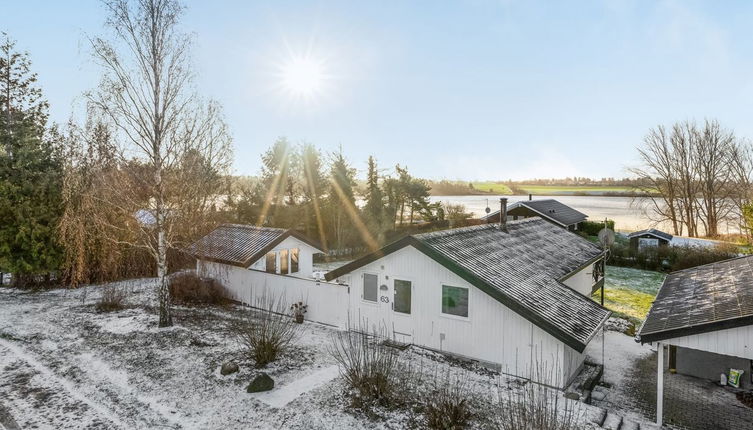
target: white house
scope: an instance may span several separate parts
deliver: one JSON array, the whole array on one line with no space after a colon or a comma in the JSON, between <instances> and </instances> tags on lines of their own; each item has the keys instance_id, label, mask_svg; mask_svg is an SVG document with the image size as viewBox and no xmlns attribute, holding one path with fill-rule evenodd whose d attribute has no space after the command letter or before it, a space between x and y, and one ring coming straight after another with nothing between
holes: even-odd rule
<instances>
[{"instance_id":1,"label":"white house","mask_svg":"<svg viewBox=\"0 0 753 430\"><path fill-rule=\"evenodd\" d=\"M222 282L230 299L253 306L268 306L264 301L275 300L289 304L300 301L309 305L306 319L342 328L347 327L348 287L316 280L312 278L314 254L323 252L316 242L293 230L234 224L223 224L189 247L188 251L197 258L197 272L200 276L213 278Z\"/></svg>"},{"instance_id":2,"label":"white house","mask_svg":"<svg viewBox=\"0 0 753 430\"><path fill-rule=\"evenodd\" d=\"M538 371L557 373L556 378L546 378L551 385L564 387L583 365L583 350L609 316L609 312L587 297L601 280L603 253L599 248L584 239L539 218L508 222L500 228L499 224L488 224L409 236L327 274L327 280L339 279L350 284L350 316L380 328L397 341L483 361L495 365L503 372L531 378Z\"/></svg>"},{"instance_id":3,"label":"white house","mask_svg":"<svg viewBox=\"0 0 753 430\"><path fill-rule=\"evenodd\" d=\"M251 304L264 294L283 295L291 301L304 300L309 306L308 319L343 328L360 329L376 327L384 336L398 342L415 345L480 361L494 366L503 372L563 387L577 374L584 361L583 351L610 314L587 296L603 282L603 253L597 246L538 217L503 224L487 224L409 236L326 274L326 282L307 279L302 275L310 272L310 262L302 255L318 251L318 247L293 231L233 225L220 227L192 247L192 252L201 259L197 268L202 275L220 278L234 300ZM296 246L299 251L298 275L285 272L280 259L287 249L288 259Z\"/></svg>"}]
</instances>

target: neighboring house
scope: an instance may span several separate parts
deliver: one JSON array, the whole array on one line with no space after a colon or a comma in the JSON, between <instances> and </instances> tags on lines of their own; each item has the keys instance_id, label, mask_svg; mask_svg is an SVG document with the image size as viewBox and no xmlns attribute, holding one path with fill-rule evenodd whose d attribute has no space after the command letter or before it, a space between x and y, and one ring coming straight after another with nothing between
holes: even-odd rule
<instances>
[{"instance_id":1,"label":"neighboring house","mask_svg":"<svg viewBox=\"0 0 753 430\"><path fill-rule=\"evenodd\" d=\"M533 217L540 217L554 224L572 231L579 230L579 224L588 219L586 215L558 201L553 199L531 200L529 195L529 200L512 203L507 210L507 220L515 220ZM500 211L496 211L487 215L483 218L486 222L493 223L498 223L500 218Z\"/></svg>"},{"instance_id":2,"label":"neighboring house","mask_svg":"<svg viewBox=\"0 0 753 430\"><path fill-rule=\"evenodd\" d=\"M694 376L719 382L721 373L729 374L730 369L743 370L742 388L752 388L751 361L753 357L753 256L747 256L723 261L674 272L667 276L636 338L638 342L656 344L658 352L658 392L663 393L663 346L669 345L668 358L670 368L681 374ZM661 394L657 399L657 410L661 411ZM657 417L661 421L661 412Z\"/></svg>"},{"instance_id":3,"label":"neighboring house","mask_svg":"<svg viewBox=\"0 0 753 430\"><path fill-rule=\"evenodd\" d=\"M661 246L668 246L674 237L670 234L656 229L648 229L634 232L629 234L628 237L631 249L641 250L651 248L657 248Z\"/></svg>"},{"instance_id":4,"label":"neighboring house","mask_svg":"<svg viewBox=\"0 0 753 430\"><path fill-rule=\"evenodd\" d=\"M503 372L563 387L578 373L584 361L583 351L611 313L588 297L603 281L603 251L588 241L539 218L502 223L488 224L408 236L377 251L326 274L326 280L338 280L350 284L349 313L352 319L380 329L397 342L412 344L493 364ZM557 377L541 376L549 372Z\"/></svg>"},{"instance_id":5,"label":"neighboring house","mask_svg":"<svg viewBox=\"0 0 753 430\"><path fill-rule=\"evenodd\" d=\"M256 307L266 308L271 307L280 312L287 312L291 303L301 301L309 305L306 319L341 328L347 327L348 287L312 279L314 254L321 253L321 247L315 242L292 230L225 223L189 247L188 251L197 258L197 272L199 276L214 278L222 283L230 299Z\"/></svg>"}]
</instances>

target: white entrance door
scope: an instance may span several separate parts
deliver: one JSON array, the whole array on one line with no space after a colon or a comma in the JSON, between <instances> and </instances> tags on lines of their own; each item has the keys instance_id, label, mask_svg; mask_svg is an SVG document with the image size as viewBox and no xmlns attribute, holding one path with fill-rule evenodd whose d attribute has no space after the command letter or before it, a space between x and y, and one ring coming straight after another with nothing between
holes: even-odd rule
<instances>
[{"instance_id":1,"label":"white entrance door","mask_svg":"<svg viewBox=\"0 0 753 430\"><path fill-rule=\"evenodd\" d=\"M389 287L391 303L389 320L392 324L389 328L392 334L393 340L403 343L412 343L413 339L413 297L414 281L395 277L389 280Z\"/></svg>"}]
</instances>

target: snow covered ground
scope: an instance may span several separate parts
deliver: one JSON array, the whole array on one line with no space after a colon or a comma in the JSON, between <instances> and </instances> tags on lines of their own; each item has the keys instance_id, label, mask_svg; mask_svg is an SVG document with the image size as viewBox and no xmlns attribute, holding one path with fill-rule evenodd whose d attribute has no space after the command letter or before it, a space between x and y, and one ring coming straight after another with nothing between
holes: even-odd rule
<instances>
[{"instance_id":1,"label":"snow covered ground","mask_svg":"<svg viewBox=\"0 0 753 430\"><path fill-rule=\"evenodd\" d=\"M102 287L34 292L0 288L0 418L6 425L13 420L22 428L54 429L77 428L197 428L298 428L315 429L348 428L401 428L422 426L422 413L414 407L379 411L371 417L351 409L335 362L327 352L335 329L306 322L293 351L263 370L275 379L275 390L262 394L247 394L244 388L260 372L243 354L232 329L234 324L248 317L248 310L239 306L219 307L175 308L175 326L167 329L157 328L153 278L120 283L130 291L127 309L111 313L98 313L94 307ZM509 396L524 385L524 381L499 375L477 365L456 362L436 353L411 347L399 353L399 359L422 377L416 396L428 396L435 376L449 373L461 380L473 399L473 410L477 417L486 417L498 404L499 396ZM221 377L219 366L231 359L240 365L240 372ZM590 406L579 404L584 417ZM488 425L488 421L479 418L477 427Z\"/></svg>"}]
</instances>

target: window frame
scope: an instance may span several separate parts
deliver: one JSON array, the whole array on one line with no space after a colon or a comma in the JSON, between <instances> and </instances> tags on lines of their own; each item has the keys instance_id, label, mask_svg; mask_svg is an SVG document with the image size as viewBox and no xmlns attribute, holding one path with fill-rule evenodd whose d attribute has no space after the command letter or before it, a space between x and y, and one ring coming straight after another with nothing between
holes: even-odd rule
<instances>
[{"instance_id":1,"label":"window frame","mask_svg":"<svg viewBox=\"0 0 753 430\"><path fill-rule=\"evenodd\" d=\"M446 318L454 319L462 321L470 321L471 309L471 288L466 286L460 286L455 283L451 282L441 282L440 285L440 295L439 306L440 316ZM443 308L444 296L444 286L452 288L465 289L468 293L468 299L467 310L468 316L457 315L455 314L445 313Z\"/></svg>"},{"instance_id":2,"label":"window frame","mask_svg":"<svg viewBox=\"0 0 753 430\"><path fill-rule=\"evenodd\" d=\"M267 273L278 273L277 271L278 267L277 260L277 252L275 251L270 251L265 254L265 267L264 271ZM274 270L269 271L270 256L274 255L273 256L274 264Z\"/></svg>"},{"instance_id":3,"label":"window frame","mask_svg":"<svg viewBox=\"0 0 753 430\"><path fill-rule=\"evenodd\" d=\"M291 274L300 272L300 248L290 248L289 253L290 258L289 273ZM295 259L293 258L295 254Z\"/></svg>"},{"instance_id":4,"label":"window frame","mask_svg":"<svg viewBox=\"0 0 753 430\"><path fill-rule=\"evenodd\" d=\"M289 254L290 254L288 249L282 249L278 251L279 253L279 258L280 262L279 267L279 274L285 275L290 274L290 267Z\"/></svg>"},{"instance_id":5,"label":"window frame","mask_svg":"<svg viewBox=\"0 0 753 430\"><path fill-rule=\"evenodd\" d=\"M413 279L410 279L394 277L392 279L392 294L392 306L391 306L393 314L396 314L404 316L411 316L414 314L412 313L413 309L412 302L413 294L412 294L415 283ZM401 281L410 283L410 312L402 312L395 309L396 299L396 282Z\"/></svg>"},{"instance_id":6,"label":"window frame","mask_svg":"<svg viewBox=\"0 0 753 430\"><path fill-rule=\"evenodd\" d=\"M379 304L379 296L380 287L379 278L379 274L375 272L363 272L361 277L362 281L360 298L362 302L366 304L375 305L375 306ZM365 298L365 291L366 285L365 280L367 275L372 275L376 277L376 298L372 301Z\"/></svg>"}]
</instances>

